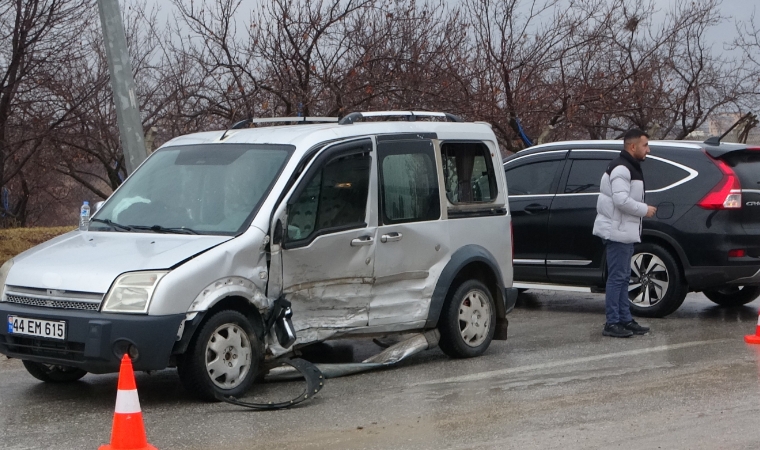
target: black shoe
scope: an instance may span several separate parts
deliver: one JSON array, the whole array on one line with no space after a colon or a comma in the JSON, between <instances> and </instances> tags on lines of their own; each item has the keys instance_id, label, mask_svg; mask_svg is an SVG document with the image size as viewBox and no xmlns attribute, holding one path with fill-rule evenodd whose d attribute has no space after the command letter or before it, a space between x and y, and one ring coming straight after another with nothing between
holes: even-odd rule
<instances>
[{"instance_id":1,"label":"black shoe","mask_svg":"<svg viewBox=\"0 0 760 450\"><path fill-rule=\"evenodd\" d=\"M630 331L636 335L644 335L651 331L649 327L642 326L638 324L635 320L631 320L630 322L622 324L623 328Z\"/></svg>"},{"instance_id":2,"label":"black shoe","mask_svg":"<svg viewBox=\"0 0 760 450\"><path fill-rule=\"evenodd\" d=\"M627 338L633 336L633 332L625 328L620 324L605 324L602 335L606 336L622 338Z\"/></svg>"}]
</instances>

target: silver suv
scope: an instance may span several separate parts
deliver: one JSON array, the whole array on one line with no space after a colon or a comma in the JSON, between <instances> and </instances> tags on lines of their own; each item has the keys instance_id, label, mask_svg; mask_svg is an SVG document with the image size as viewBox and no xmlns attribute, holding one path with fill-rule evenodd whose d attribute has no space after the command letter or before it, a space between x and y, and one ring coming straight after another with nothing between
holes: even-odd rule
<instances>
[{"instance_id":1,"label":"silver suv","mask_svg":"<svg viewBox=\"0 0 760 450\"><path fill-rule=\"evenodd\" d=\"M473 357L485 352L492 339L506 339L507 318L515 302L507 188L496 138L488 124L463 122L451 114L422 112L354 113L343 118L293 118L248 120L226 131L197 133L173 139L151 155L94 214L88 231L73 231L20 254L0 268L1 314L8 326L0 331L0 353L22 360L29 373L43 381L72 381L91 373L117 372L121 355L131 355L136 370L155 370L176 365L186 388L203 399L242 395L251 385L266 361L289 355L298 347L338 337L396 334L439 329L441 350L453 357ZM298 125L243 128L253 122L312 122ZM383 121L365 120L376 115Z\"/></svg>"}]
</instances>

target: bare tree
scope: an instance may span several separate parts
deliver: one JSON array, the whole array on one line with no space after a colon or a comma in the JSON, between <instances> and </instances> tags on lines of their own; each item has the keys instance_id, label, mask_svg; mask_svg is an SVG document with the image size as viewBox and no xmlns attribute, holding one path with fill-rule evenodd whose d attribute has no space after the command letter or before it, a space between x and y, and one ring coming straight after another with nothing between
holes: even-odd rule
<instances>
[{"instance_id":1,"label":"bare tree","mask_svg":"<svg viewBox=\"0 0 760 450\"><path fill-rule=\"evenodd\" d=\"M26 219L26 207L30 193L23 172L24 167L44 143L46 137L72 116L78 104L50 102L49 80L56 72L56 67L84 58L79 45L79 32L93 16L92 11L93 3L89 0L0 0L0 41L9 44L0 46L0 187L4 190L0 204L0 221L5 224L16 223L23 225ZM16 192L7 195L9 187L13 187Z\"/></svg>"}]
</instances>

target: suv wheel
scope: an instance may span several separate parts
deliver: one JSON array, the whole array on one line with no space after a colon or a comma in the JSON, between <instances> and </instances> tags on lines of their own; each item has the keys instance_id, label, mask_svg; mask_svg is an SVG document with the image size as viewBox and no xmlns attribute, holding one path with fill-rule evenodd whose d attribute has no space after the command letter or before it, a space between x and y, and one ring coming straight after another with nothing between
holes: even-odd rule
<instances>
[{"instance_id":1,"label":"suv wheel","mask_svg":"<svg viewBox=\"0 0 760 450\"><path fill-rule=\"evenodd\" d=\"M458 286L456 290L450 292L443 306L438 326L441 335L439 346L444 353L453 358L464 358L478 356L488 348L493 337L495 329L495 305L489 289L481 282L477 280L468 280Z\"/></svg>"},{"instance_id":2,"label":"suv wheel","mask_svg":"<svg viewBox=\"0 0 760 450\"><path fill-rule=\"evenodd\" d=\"M35 378L43 382L60 383L65 383L77 381L88 373L84 370L68 366L46 364L25 360L21 360L27 371Z\"/></svg>"},{"instance_id":3,"label":"suv wheel","mask_svg":"<svg viewBox=\"0 0 760 450\"><path fill-rule=\"evenodd\" d=\"M683 302L687 293L687 287L682 277L679 265L671 254L659 245L644 243L636 246L631 262L631 277L629 287L629 298L631 306L631 311L634 315L646 317L663 317L675 311Z\"/></svg>"},{"instance_id":4,"label":"suv wheel","mask_svg":"<svg viewBox=\"0 0 760 450\"><path fill-rule=\"evenodd\" d=\"M207 401L216 401L218 395L239 397L244 394L254 382L260 366L261 358L260 343L248 319L238 311L225 310L212 315L202 327L189 346L187 351L178 362L178 373L186 389L196 396Z\"/></svg>"},{"instance_id":5,"label":"suv wheel","mask_svg":"<svg viewBox=\"0 0 760 450\"><path fill-rule=\"evenodd\" d=\"M739 286L725 285L717 288L709 289L705 289L703 292L706 297L718 305L729 307L738 307L749 303L760 297L760 286Z\"/></svg>"}]
</instances>

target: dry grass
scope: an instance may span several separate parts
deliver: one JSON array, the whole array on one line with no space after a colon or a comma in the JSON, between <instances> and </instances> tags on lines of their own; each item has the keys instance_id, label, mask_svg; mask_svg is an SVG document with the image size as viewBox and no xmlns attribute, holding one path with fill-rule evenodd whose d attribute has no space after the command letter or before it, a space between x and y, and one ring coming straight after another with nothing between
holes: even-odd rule
<instances>
[{"instance_id":1,"label":"dry grass","mask_svg":"<svg viewBox=\"0 0 760 450\"><path fill-rule=\"evenodd\" d=\"M32 247L76 228L69 227L39 227L37 228L22 228L0 229L0 264L22 252Z\"/></svg>"}]
</instances>

